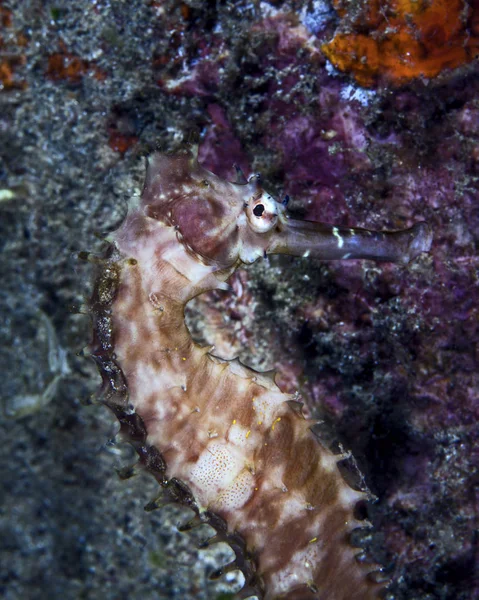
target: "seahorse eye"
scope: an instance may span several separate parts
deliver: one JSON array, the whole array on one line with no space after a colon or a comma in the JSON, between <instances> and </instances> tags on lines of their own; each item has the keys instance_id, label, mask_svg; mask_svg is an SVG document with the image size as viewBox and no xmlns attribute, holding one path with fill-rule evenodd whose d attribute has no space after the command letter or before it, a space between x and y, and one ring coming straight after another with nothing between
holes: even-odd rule
<instances>
[{"instance_id":1,"label":"seahorse eye","mask_svg":"<svg viewBox=\"0 0 479 600\"><path fill-rule=\"evenodd\" d=\"M258 204L254 207L253 211L254 215L258 217L260 217L262 216L265 209L264 205L262 204Z\"/></svg>"},{"instance_id":2,"label":"seahorse eye","mask_svg":"<svg viewBox=\"0 0 479 600\"><path fill-rule=\"evenodd\" d=\"M278 214L278 206L274 199L267 193L263 192L260 196L250 201L246 206L246 211L251 228L258 233L264 233L272 229L277 222Z\"/></svg>"}]
</instances>

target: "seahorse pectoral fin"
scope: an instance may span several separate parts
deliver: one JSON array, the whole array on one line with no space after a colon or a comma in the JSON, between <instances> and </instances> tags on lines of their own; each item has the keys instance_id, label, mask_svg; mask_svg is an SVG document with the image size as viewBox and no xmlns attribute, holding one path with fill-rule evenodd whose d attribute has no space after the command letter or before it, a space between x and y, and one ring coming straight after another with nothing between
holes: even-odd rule
<instances>
[{"instance_id":1,"label":"seahorse pectoral fin","mask_svg":"<svg viewBox=\"0 0 479 600\"><path fill-rule=\"evenodd\" d=\"M266 250L266 254L287 254L295 256L313 257L325 260L359 258L395 262L406 264L423 252L429 252L433 237L431 227L426 222L419 222L408 229L397 231L370 231L365 229L340 227L309 221L301 221L282 217L282 227L271 236L271 240Z\"/></svg>"}]
</instances>

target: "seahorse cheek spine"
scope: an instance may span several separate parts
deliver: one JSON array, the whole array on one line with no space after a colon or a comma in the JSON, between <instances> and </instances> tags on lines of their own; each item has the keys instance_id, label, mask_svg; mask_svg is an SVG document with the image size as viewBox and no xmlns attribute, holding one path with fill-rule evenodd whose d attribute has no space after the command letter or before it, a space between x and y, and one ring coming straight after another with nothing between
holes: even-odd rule
<instances>
[{"instance_id":1,"label":"seahorse cheek spine","mask_svg":"<svg viewBox=\"0 0 479 600\"><path fill-rule=\"evenodd\" d=\"M246 575L248 586L265 599L370 600L379 596L385 585L375 578L377 566L365 563L349 542L350 532L365 525L354 517L354 506L367 495L351 488L341 476L336 464L345 457L334 455L319 444L310 429L311 425L294 406L294 397L282 393L271 377L255 372L236 361L226 362L192 340L184 321L184 307L189 300L204 291L226 287L224 282L241 262L253 262L269 245L267 218L275 222L281 209L274 204L267 215L268 199L261 190L252 194L248 185L225 182L200 167L192 153L173 157L155 155L149 168L141 201L132 202L126 219L112 237L113 250L106 264L115 279L101 310L97 309L93 352L105 382L110 381L106 403L115 411L128 431L143 462L159 464L157 478L165 488L173 481L186 487L190 504L201 518L207 514L206 522L218 521L221 535L234 543L238 534L244 542L245 560L254 566ZM262 220L251 233L246 231L245 196L261 207L253 214ZM109 330L108 342L102 341L101 327ZM338 231L335 227L330 239L337 245ZM127 388L116 398L115 386ZM229 568L242 568L239 559ZM112 384L111 370L119 381Z\"/></svg>"}]
</instances>

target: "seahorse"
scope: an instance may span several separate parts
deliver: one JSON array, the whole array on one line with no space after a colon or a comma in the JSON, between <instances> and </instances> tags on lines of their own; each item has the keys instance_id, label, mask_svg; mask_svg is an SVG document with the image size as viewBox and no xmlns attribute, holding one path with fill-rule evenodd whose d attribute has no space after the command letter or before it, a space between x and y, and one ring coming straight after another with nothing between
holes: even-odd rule
<instances>
[{"instance_id":1,"label":"seahorse","mask_svg":"<svg viewBox=\"0 0 479 600\"><path fill-rule=\"evenodd\" d=\"M227 280L236 269L274 253L322 259L365 258L406 263L431 248L431 228L423 221L403 231L375 232L357 228L346 228L290 218L285 202L276 199L264 189L259 175L247 179L239 169L235 182L223 180L199 164L197 146L190 144L174 154L154 153L147 159L146 178L142 193L131 200L123 224L108 237L109 247L100 264L90 306L94 335L89 349L102 377L101 399L119 419L121 434L135 447L139 464L157 479L162 493L146 507L151 510L169 500L193 509L194 516L184 530L206 522L217 531L212 541L227 541L236 557L215 574L240 569L246 581L238 597L295 600L369 600L380 597L387 584L379 566L368 562L350 540L352 532L365 526L354 510L367 496L367 491L349 486L337 466L346 455L333 453L315 436L312 422L304 417L299 396L283 393L270 373L259 373L235 360L226 361L192 339L185 322L185 305L200 293L228 288Z\"/></svg>"}]
</instances>

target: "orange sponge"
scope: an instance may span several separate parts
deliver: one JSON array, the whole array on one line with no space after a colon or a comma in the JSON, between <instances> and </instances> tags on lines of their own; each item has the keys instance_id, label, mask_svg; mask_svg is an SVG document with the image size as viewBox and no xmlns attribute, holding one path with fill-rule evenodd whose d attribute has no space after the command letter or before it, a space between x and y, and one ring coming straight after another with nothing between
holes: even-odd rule
<instances>
[{"instance_id":1,"label":"orange sponge","mask_svg":"<svg viewBox=\"0 0 479 600\"><path fill-rule=\"evenodd\" d=\"M334 0L333 4L343 20L333 39L322 46L323 52L335 67L342 71L351 73L359 84L368 87L383 79L392 84L402 84L418 77L433 78L446 69L453 69L471 61L479 54L479 38L476 34L474 24L479 21L476 7L462 0L389 0L382 2L371 0L358 12L346 9L350 3L346 0Z\"/></svg>"}]
</instances>

